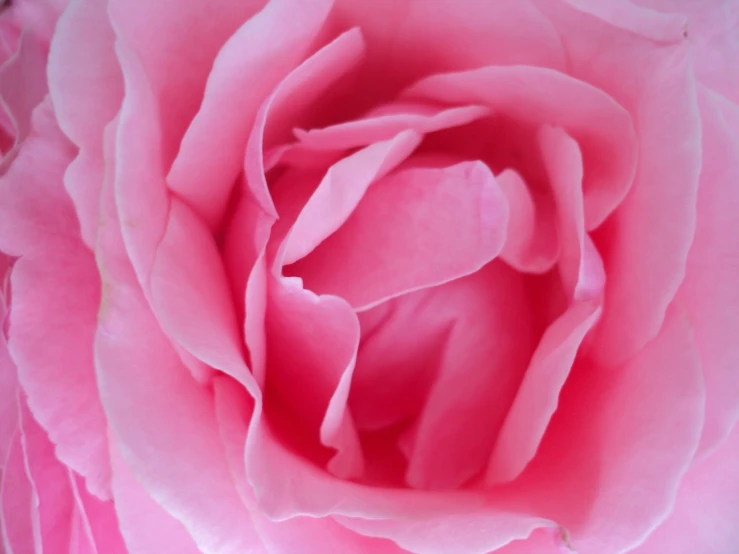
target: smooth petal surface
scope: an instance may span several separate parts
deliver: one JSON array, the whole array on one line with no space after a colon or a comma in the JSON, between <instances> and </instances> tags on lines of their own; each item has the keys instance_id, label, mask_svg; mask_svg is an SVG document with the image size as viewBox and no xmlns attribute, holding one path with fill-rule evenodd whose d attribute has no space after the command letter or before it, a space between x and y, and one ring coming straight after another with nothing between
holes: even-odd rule
<instances>
[{"instance_id":1,"label":"smooth petal surface","mask_svg":"<svg viewBox=\"0 0 739 554\"><path fill-rule=\"evenodd\" d=\"M504 241L508 214L507 203L488 168L480 163L469 162L442 169L410 169L395 173L371 187L358 207L340 230L335 233L310 255L290 267L289 274L301 276L306 287L318 293L329 293L343 297L356 309L366 309L383 301L407 292L444 283L476 271L500 252Z\"/></svg>"},{"instance_id":2,"label":"smooth petal surface","mask_svg":"<svg viewBox=\"0 0 739 554\"><path fill-rule=\"evenodd\" d=\"M71 0L61 17L55 31L49 55L48 76L50 94L60 128L80 150L65 175L65 186L75 205L83 239L88 246L93 249L98 219L99 197L104 170L103 163L103 130L120 108L123 93L123 82L119 65L115 57L113 32L107 12L107 1L89 0Z\"/></svg>"},{"instance_id":3,"label":"smooth petal surface","mask_svg":"<svg viewBox=\"0 0 739 554\"><path fill-rule=\"evenodd\" d=\"M112 453L113 475L112 481L113 497L122 536L130 554L158 554L169 551L185 554L201 554L199 550L183 525L156 503L133 475L115 446L111 446Z\"/></svg>"},{"instance_id":4,"label":"smooth petal surface","mask_svg":"<svg viewBox=\"0 0 739 554\"><path fill-rule=\"evenodd\" d=\"M690 0L634 0L635 3L657 11L661 17L675 20L679 19L684 22L683 39L687 38L693 50L697 77L701 83L730 100L735 104L739 103L739 77L734 70L739 52L739 39L735 30L739 22L739 8L735 3L713 0L694 2Z\"/></svg>"},{"instance_id":5,"label":"smooth petal surface","mask_svg":"<svg viewBox=\"0 0 739 554\"><path fill-rule=\"evenodd\" d=\"M739 271L739 240L735 225L735 214L739 204L739 108L701 87L699 98L702 122L703 159L698 194L696 232L688 258L686 275L677 296L685 305L694 329L696 342L700 352L706 385L706 419L701 442L701 452L709 451L723 439L739 419L739 342L735 322L739 298L736 282Z\"/></svg>"},{"instance_id":6,"label":"smooth petal surface","mask_svg":"<svg viewBox=\"0 0 739 554\"><path fill-rule=\"evenodd\" d=\"M334 83L354 69L364 56L365 46L363 35L357 27L344 33L318 51L289 73L277 86L274 92L265 99L258 112L247 143L244 159L244 172L248 186L254 198L269 215L276 216L275 209L266 178L266 161L274 165L273 160L265 160L265 146L279 138L285 140L289 129L301 112L324 96Z\"/></svg>"},{"instance_id":7,"label":"smooth petal surface","mask_svg":"<svg viewBox=\"0 0 739 554\"><path fill-rule=\"evenodd\" d=\"M328 466L330 470L345 478L359 476L364 472L362 457L357 435L350 418L342 421L347 414L339 407L327 414L330 401L346 372L350 377L354 367L359 339L359 326L355 313L343 299L332 296L318 296L302 288L298 280L281 278L270 283L266 320L267 348L267 391L275 391L273 401L268 392L267 404L277 400L281 416L289 415L293 428L297 421L302 421L302 432L317 440L320 428L320 442L338 449L339 453ZM329 415L339 419L324 429L322 424Z\"/></svg>"},{"instance_id":8,"label":"smooth petal surface","mask_svg":"<svg viewBox=\"0 0 739 554\"><path fill-rule=\"evenodd\" d=\"M258 552L260 542L254 531L247 511L236 493L218 435L218 429L211 393L194 381L159 326L141 292L123 245L111 187L103 188L102 212L106 222L98 234L97 257L105 283L95 342L96 366L102 401L122 455L136 477L157 502L184 524L201 550L207 554Z\"/></svg>"},{"instance_id":9,"label":"smooth petal surface","mask_svg":"<svg viewBox=\"0 0 739 554\"><path fill-rule=\"evenodd\" d=\"M81 241L73 207L63 188L62 175L72 157L71 148L57 127L47 101L34 113L34 130L0 184L0 249L21 257L15 264L12 276L13 300L9 346L18 369L19 379L29 397L29 405L35 417L48 432L61 460L84 476L91 491L104 498L109 495L110 466L108 458L105 418L99 401L90 346L93 337L100 294L99 281L92 256Z\"/></svg>"},{"instance_id":10,"label":"smooth petal surface","mask_svg":"<svg viewBox=\"0 0 739 554\"><path fill-rule=\"evenodd\" d=\"M463 125L490 114L489 108L481 106L467 106L444 109L436 106L399 102L373 109L364 117L324 127L306 130L298 129L294 131L300 143L294 146L312 150L341 150L364 146L381 141L389 140L401 132L410 129L424 134L450 127Z\"/></svg>"},{"instance_id":11,"label":"smooth petal surface","mask_svg":"<svg viewBox=\"0 0 739 554\"><path fill-rule=\"evenodd\" d=\"M325 239L339 229L352 214L370 186L403 162L421 142L421 135L410 130L401 132L395 137L389 140L373 144L343 159L329 169L326 175L301 210L282 246L284 259L277 261L287 265L293 263L309 254Z\"/></svg>"},{"instance_id":12,"label":"smooth petal surface","mask_svg":"<svg viewBox=\"0 0 739 554\"><path fill-rule=\"evenodd\" d=\"M602 254L608 279L604 312L592 349L599 363L610 366L621 365L659 332L667 308L684 276L686 259L694 232L696 197L701 154L699 118L691 59L685 41L675 44L660 43L611 25L560 2L536 2L556 26L569 54L571 75L607 92L632 115L639 142L639 161L632 188L614 215L593 237ZM602 49L604 43L618 43L620 48Z\"/></svg>"},{"instance_id":13,"label":"smooth petal surface","mask_svg":"<svg viewBox=\"0 0 739 554\"><path fill-rule=\"evenodd\" d=\"M605 272L599 255L586 233L583 191L583 160L578 144L561 129L545 126L540 129L539 140L545 166L548 173L557 211L558 237L560 244L559 268L565 295L577 301L586 301L601 298L605 282Z\"/></svg>"},{"instance_id":14,"label":"smooth petal surface","mask_svg":"<svg viewBox=\"0 0 739 554\"><path fill-rule=\"evenodd\" d=\"M331 0L313 0L309 2L299 2L291 0L271 0L262 11L247 21L246 17L232 18L232 22L240 23L246 21L226 42L213 63L202 103L185 136L168 178L171 188L193 204L196 209L210 225L221 216L235 179L242 166L245 148L259 108L275 86L306 56L332 6ZM258 3L231 2L235 7L241 4L248 10Z\"/></svg>"},{"instance_id":15,"label":"smooth petal surface","mask_svg":"<svg viewBox=\"0 0 739 554\"><path fill-rule=\"evenodd\" d=\"M550 22L527 0L503 0L490 7L475 0L440 0L435 2L433 10L412 0L380 0L369 5L361 0L338 0L334 11L339 22L348 28L360 24L369 44L368 68L363 80L363 95L369 100L385 97L422 76L438 72L473 68L489 65L527 64L564 70L566 61L560 41Z\"/></svg>"},{"instance_id":16,"label":"smooth petal surface","mask_svg":"<svg viewBox=\"0 0 739 554\"><path fill-rule=\"evenodd\" d=\"M25 470L21 441L21 435L18 429L10 444L6 458L3 462L3 469L0 484L0 533L2 537L2 543L6 551L15 554L34 554L36 541L32 522L39 516L33 503L33 489Z\"/></svg>"},{"instance_id":17,"label":"smooth petal surface","mask_svg":"<svg viewBox=\"0 0 739 554\"><path fill-rule=\"evenodd\" d=\"M638 548L629 551L629 554L651 554L657 552L668 552L678 554L690 554L697 552L708 554L723 554L732 552L739 543L739 517L735 508L739 502L739 472L736 461L739 454L739 428L735 427L728 437L705 459L695 463L683 478L674 504L666 520L661 523Z\"/></svg>"},{"instance_id":18,"label":"smooth petal surface","mask_svg":"<svg viewBox=\"0 0 739 554\"><path fill-rule=\"evenodd\" d=\"M497 483L509 481L518 476L534 456L551 418L557 408L560 391L566 380L584 337L596 322L601 312L600 306L588 303L575 303L547 329L532 357L517 393L498 435L486 474L486 483Z\"/></svg>"},{"instance_id":19,"label":"smooth petal surface","mask_svg":"<svg viewBox=\"0 0 739 554\"><path fill-rule=\"evenodd\" d=\"M578 142L583 153L584 172L586 176L583 186L585 227L588 231L599 226L623 199L631 186L636 164L636 136L631 117L616 101L598 88L562 73L542 68L523 66L503 67L492 66L468 71L435 75L422 79L403 93L408 98L422 98L452 104L483 104L495 111L518 120L538 125L547 124L561 127ZM541 94L540 90L547 90L548 94Z\"/></svg>"},{"instance_id":20,"label":"smooth petal surface","mask_svg":"<svg viewBox=\"0 0 739 554\"><path fill-rule=\"evenodd\" d=\"M501 259L520 272L543 273L552 267L557 261L560 247L556 230L555 209L549 196L544 194L535 195L517 172L512 169L507 169L495 177L508 202L509 208L509 222L506 240L500 255Z\"/></svg>"},{"instance_id":21,"label":"smooth petal surface","mask_svg":"<svg viewBox=\"0 0 739 554\"><path fill-rule=\"evenodd\" d=\"M638 544L670 513L680 482L695 454L703 422L705 393L699 360L687 318L678 308L670 311L659 335L625 366L611 371L599 370L586 361L576 365L561 393L559 405L535 458L514 484L507 506L511 508L519 503L556 521L570 533L572 546L577 552L618 553ZM657 393L661 401L653 401Z\"/></svg>"},{"instance_id":22,"label":"smooth petal surface","mask_svg":"<svg viewBox=\"0 0 739 554\"><path fill-rule=\"evenodd\" d=\"M448 339L437 362L438 374L431 387L417 421L417 430L411 446L406 480L411 487L426 489L452 489L460 486L484 469L490 457L493 444L523 376L534 345L534 326L531 320L531 309L522 277L504 264L493 262L472 275L448 283L437 288L427 301L433 305L429 310L445 313L450 329Z\"/></svg>"},{"instance_id":23,"label":"smooth petal surface","mask_svg":"<svg viewBox=\"0 0 739 554\"><path fill-rule=\"evenodd\" d=\"M56 458L53 445L45 432L34 419L26 405L23 393L19 393L18 406L20 417L19 428L26 472L32 492L32 502L34 510L31 520L34 530L34 546L38 551L49 552L64 552L70 541L71 516L73 509L73 498L67 477L68 469Z\"/></svg>"},{"instance_id":24,"label":"smooth petal surface","mask_svg":"<svg viewBox=\"0 0 739 554\"><path fill-rule=\"evenodd\" d=\"M161 144L147 143L146 146L161 148L161 164L168 170L177 153L184 134L202 103L206 82L211 74L216 56L224 45L243 23L251 18L263 4L263 0L227 0L216 5L206 0L198 0L184 4L178 0L166 0L153 7L145 0L109 0L108 9L118 44L123 43L139 61L159 104L159 114L154 120L160 128Z\"/></svg>"},{"instance_id":25,"label":"smooth petal surface","mask_svg":"<svg viewBox=\"0 0 739 554\"><path fill-rule=\"evenodd\" d=\"M121 536L113 504L111 501L103 501L90 495L75 474L68 472L69 481L74 499L82 533L78 536L80 552L89 552L93 554L128 554L126 547Z\"/></svg>"},{"instance_id":26,"label":"smooth petal surface","mask_svg":"<svg viewBox=\"0 0 739 554\"><path fill-rule=\"evenodd\" d=\"M42 47L35 38L28 32L22 32L20 38L17 51L6 61L0 67L0 101L4 110L9 117L14 131L14 144L10 151L5 154L0 165L0 174L4 173L15 155L20 142L25 139L31 129L31 118L33 110L43 99L47 91L47 86L45 75L46 56Z\"/></svg>"}]
</instances>

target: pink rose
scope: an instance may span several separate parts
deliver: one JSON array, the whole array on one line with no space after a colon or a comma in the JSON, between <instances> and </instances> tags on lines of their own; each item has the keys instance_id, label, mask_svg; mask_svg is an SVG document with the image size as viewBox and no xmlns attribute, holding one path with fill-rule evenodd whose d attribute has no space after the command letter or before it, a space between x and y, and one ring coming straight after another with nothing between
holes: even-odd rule
<instances>
[{"instance_id":1,"label":"pink rose","mask_svg":"<svg viewBox=\"0 0 739 554\"><path fill-rule=\"evenodd\" d=\"M739 231L739 2L701 0L268 0L22 0L14 0L0 15L0 174L0 468L0 552L8 553L204 554L554 554L734 554L739 551Z\"/></svg>"}]
</instances>

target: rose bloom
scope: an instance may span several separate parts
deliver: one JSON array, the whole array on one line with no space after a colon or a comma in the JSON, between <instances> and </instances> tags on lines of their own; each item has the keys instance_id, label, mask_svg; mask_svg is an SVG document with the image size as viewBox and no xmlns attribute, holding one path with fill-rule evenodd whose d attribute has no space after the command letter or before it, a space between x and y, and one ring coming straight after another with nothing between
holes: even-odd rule
<instances>
[{"instance_id":1,"label":"rose bloom","mask_svg":"<svg viewBox=\"0 0 739 554\"><path fill-rule=\"evenodd\" d=\"M737 554L739 544L739 1L723 0L13 0L0 13L0 323L0 551L4 554L487 554Z\"/></svg>"}]
</instances>

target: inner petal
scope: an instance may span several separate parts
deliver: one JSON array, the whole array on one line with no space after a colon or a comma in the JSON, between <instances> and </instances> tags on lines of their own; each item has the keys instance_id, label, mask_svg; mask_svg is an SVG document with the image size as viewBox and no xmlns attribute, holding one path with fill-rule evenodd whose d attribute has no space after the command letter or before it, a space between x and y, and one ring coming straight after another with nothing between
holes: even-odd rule
<instances>
[{"instance_id":1,"label":"inner petal","mask_svg":"<svg viewBox=\"0 0 739 554\"><path fill-rule=\"evenodd\" d=\"M531 123L561 126L578 141L583 151L586 179L584 183L585 225L588 230L598 227L623 199L631 186L636 169L637 149L634 127L629 113L608 95L586 83L549 69L521 66L499 67L489 66L462 72L434 75L421 80L404 93L404 98L429 100L457 104L482 104L510 117Z\"/></svg>"},{"instance_id":2,"label":"inner petal","mask_svg":"<svg viewBox=\"0 0 739 554\"><path fill-rule=\"evenodd\" d=\"M343 297L357 310L366 309L401 294L444 283L476 271L498 255L505 239L508 216L508 205L491 172L483 163L467 162L444 168L411 168L392 174L374 185L342 228L326 240L308 256L285 268L286 274L300 276L308 288L318 293L329 293Z\"/></svg>"},{"instance_id":3,"label":"inner petal","mask_svg":"<svg viewBox=\"0 0 739 554\"><path fill-rule=\"evenodd\" d=\"M410 444L410 454L406 480L413 488L442 489L459 487L482 470L488 461L494 442L526 369L534 344L536 327L533 323L528 291L523 276L499 261L494 261L476 273L438 287L434 291L428 311L436 313L436 318L446 318L452 325L448 339L439 361L438 375L426 399Z\"/></svg>"}]
</instances>

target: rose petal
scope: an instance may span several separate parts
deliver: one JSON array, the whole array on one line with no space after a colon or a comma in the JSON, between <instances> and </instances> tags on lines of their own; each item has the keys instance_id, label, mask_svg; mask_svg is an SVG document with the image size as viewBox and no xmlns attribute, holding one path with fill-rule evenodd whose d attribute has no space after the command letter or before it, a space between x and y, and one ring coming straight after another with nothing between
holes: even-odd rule
<instances>
[{"instance_id":1,"label":"rose petal","mask_svg":"<svg viewBox=\"0 0 739 554\"><path fill-rule=\"evenodd\" d=\"M339 449L338 454L329 465L330 470L345 477L362 475L363 463L357 435L350 417L338 407L327 413L334 394L341 382L351 377L356 358L356 352L359 341L359 325L353 310L343 299L331 296L317 296L305 290L293 279L281 279L270 282L266 321L267 345L267 390L274 390L275 397L268 396L267 403L278 401L281 415L293 421L301 421L303 432L318 438L319 426L321 442Z\"/></svg>"},{"instance_id":2,"label":"rose petal","mask_svg":"<svg viewBox=\"0 0 739 554\"><path fill-rule=\"evenodd\" d=\"M739 38L737 38L736 27L739 20L739 11L734 3L712 0L697 3L690 0L635 0L636 3L661 12L662 17L685 21L683 32L683 40L687 39L694 54L696 76L700 82L728 99L735 104L739 104L739 77L734 69L739 51Z\"/></svg>"},{"instance_id":3,"label":"rose petal","mask_svg":"<svg viewBox=\"0 0 739 554\"><path fill-rule=\"evenodd\" d=\"M293 112L293 117L320 98L334 83L357 65L363 58L365 51L365 45L362 32L355 28L341 35L292 71L278 85L274 93L263 102L258 112L247 143L244 161L244 170L248 186L254 197L265 211L271 215L276 215L275 209L265 175L264 147L269 122L276 119L280 125L272 129L272 136L279 136L279 126L284 134L292 123L289 112Z\"/></svg>"},{"instance_id":4,"label":"rose petal","mask_svg":"<svg viewBox=\"0 0 739 554\"><path fill-rule=\"evenodd\" d=\"M656 11L633 4L630 0L564 0L569 4L581 11L595 16L610 24L660 42L674 43L683 40L687 22L686 17L676 14L663 14ZM674 1L670 4L674 8Z\"/></svg>"},{"instance_id":5,"label":"rose petal","mask_svg":"<svg viewBox=\"0 0 739 554\"><path fill-rule=\"evenodd\" d=\"M130 554L159 554L163 552L172 551L181 554L201 554L199 550L183 525L156 503L136 479L116 449L112 445L111 454L113 469L112 487L116 513L118 518L121 533Z\"/></svg>"},{"instance_id":6,"label":"rose petal","mask_svg":"<svg viewBox=\"0 0 739 554\"><path fill-rule=\"evenodd\" d=\"M23 398L19 396L20 425L21 439L26 474L30 484L33 509L31 516L31 522L34 529L34 546L38 552L63 552L70 543L70 515L73 509L72 494L67 478L68 469L59 462L54 453L54 447L45 432L34 419L27 407Z\"/></svg>"},{"instance_id":7,"label":"rose petal","mask_svg":"<svg viewBox=\"0 0 739 554\"><path fill-rule=\"evenodd\" d=\"M102 501L90 495L78 482L77 476L68 471L69 481L76 505L76 510L80 519L81 528L84 533L84 537L80 537L80 550L94 554L128 554L119 529L118 522L113 503L109 501ZM83 545L86 541L88 548Z\"/></svg>"},{"instance_id":8,"label":"rose petal","mask_svg":"<svg viewBox=\"0 0 739 554\"><path fill-rule=\"evenodd\" d=\"M306 56L332 5L332 0L313 0L309 2L290 0L271 0L263 10L250 19L245 12L231 22L246 22L237 30L233 29L209 71L208 82L202 102L182 141L179 153L171 169L168 179L171 189L190 202L210 226L221 217L234 181L241 167L247 141L262 102L286 74ZM241 4L249 11L262 2L237 3L233 6ZM258 197L258 201L264 208L263 198Z\"/></svg>"},{"instance_id":9,"label":"rose petal","mask_svg":"<svg viewBox=\"0 0 739 554\"><path fill-rule=\"evenodd\" d=\"M505 65L522 64L565 69L566 55L549 21L527 0L501 0L490 6L475 0L436 0L433 9L410 0L383 0L369 4L360 0L338 0L334 11L338 20L346 26L360 25L368 40L368 66L356 99L376 105L378 98L389 98L401 87L406 86L423 75L459 69L468 69L488 65Z\"/></svg>"},{"instance_id":10,"label":"rose petal","mask_svg":"<svg viewBox=\"0 0 739 554\"><path fill-rule=\"evenodd\" d=\"M0 174L4 173L14 158L20 144L30 132L32 126L31 122L33 110L43 99L47 91L47 86L45 74L46 55L42 47L35 38L28 32L22 32L20 38L17 51L6 61L0 67L0 99L3 109L7 114L14 129L14 144L10 151L5 154L0 165Z\"/></svg>"},{"instance_id":11,"label":"rose petal","mask_svg":"<svg viewBox=\"0 0 739 554\"><path fill-rule=\"evenodd\" d=\"M346 299L356 309L365 309L400 294L443 283L474 272L497 255L503 244L507 222L507 204L488 168L481 163L469 162L443 169L410 169L393 174L371 188L347 222L309 256L290 266L289 274L302 276L306 287L318 293L336 294Z\"/></svg>"},{"instance_id":12,"label":"rose petal","mask_svg":"<svg viewBox=\"0 0 739 554\"><path fill-rule=\"evenodd\" d=\"M391 139L401 132L409 129L424 134L451 127L464 125L490 114L490 110L483 106L465 106L445 109L421 104L401 103L388 104L382 111L374 110L365 116L357 119L324 127L305 130L296 128L295 133L300 142L294 147L312 150L344 150L368 145L377 142Z\"/></svg>"},{"instance_id":13,"label":"rose petal","mask_svg":"<svg viewBox=\"0 0 739 554\"><path fill-rule=\"evenodd\" d=\"M271 554L293 554L297 552L304 554L323 554L327 552L348 552L359 554L403 554L407 552L392 541L385 539L371 538L360 535L349 530L330 518L315 518L300 516L279 522L274 522L260 515L257 520L257 526L265 540Z\"/></svg>"},{"instance_id":14,"label":"rose petal","mask_svg":"<svg viewBox=\"0 0 739 554\"><path fill-rule=\"evenodd\" d=\"M556 25L570 53L570 71L573 76L588 82L609 94L632 114L639 139L639 161L633 187L615 214L594 236L603 256L608 277L605 307L592 350L599 363L616 367L635 354L659 331L665 312L683 277L688 250L693 236L700 157L700 123L695 94L695 80L691 70L692 65L686 43L665 45L613 26L558 2L537 2L538 6ZM619 48L602 49L604 43L619 44Z\"/></svg>"},{"instance_id":15,"label":"rose petal","mask_svg":"<svg viewBox=\"0 0 739 554\"><path fill-rule=\"evenodd\" d=\"M707 554L722 554L732 552L739 543L739 530L737 526L736 507L739 502L739 474L736 461L739 454L739 427L735 427L728 437L705 459L696 463L688 470L681 483L675 503L665 521L661 522L642 544L633 550L628 550L629 554L651 554L657 552L699 552Z\"/></svg>"},{"instance_id":16,"label":"rose petal","mask_svg":"<svg viewBox=\"0 0 739 554\"><path fill-rule=\"evenodd\" d=\"M736 232L736 211L739 207L739 109L701 87L699 97L702 125L703 160L698 194L696 232L688 257L686 276L678 292L678 298L684 303L694 329L706 383L706 419L700 447L702 455L714 448L729 432L739 418L739 374L736 369L739 363L739 342L735 325L739 296L736 285L736 278L739 273L739 238Z\"/></svg>"},{"instance_id":17,"label":"rose petal","mask_svg":"<svg viewBox=\"0 0 739 554\"><path fill-rule=\"evenodd\" d=\"M509 222L506 240L500 255L502 260L521 272L543 273L549 270L557 260L560 248L557 236L555 218L556 212L548 195L533 193L518 173L512 169L507 169L495 177L509 204Z\"/></svg>"},{"instance_id":18,"label":"rose petal","mask_svg":"<svg viewBox=\"0 0 739 554\"><path fill-rule=\"evenodd\" d=\"M73 207L63 188L62 173L73 156L69 144L56 126L49 102L44 102L34 114L34 129L0 185L0 250L22 256L15 264L12 275L13 299L9 347L18 370L19 379L29 396L28 403L35 417L48 432L61 460L86 478L91 491L102 498L109 495L110 466L108 456L105 418L99 401L90 346L95 327L100 287L93 257L81 241Z\"/></svg>"},{"instance_id":19,"label":"rose petal","mask_svg":"<svg viewBox=\"0 0 739 554\"><path fill-rule=\"evenodd\" d=\"M438 362L438 376L432 386L418 420L418 428L411 450L406 479L410 487L431 489L451 489L459 487L482 470L489 460L494 442L525 371L535 340L527 291L520 274L500 263L492 263L473 274L438 287L432 297L433 310L446 314L451 328L448 340Z\"/></svg>"},{"instance_id":20,"label":"rose petal","mask_svg":"<svg viewBox=\"0 0 739 554\"><path fill-rule=\"evenodd\" d=\"M499 483L515 479L535 455L550 420L557 407L560 391L567 378L585 334L593 327L601 313L600 306L589 303L575 303L548 328L536 349L513 402L497 437L486 475L486 483Z\"/></svg>"},{"instance_id":21,"label":"rose petal","mask_svg":"<svg viewBox=\"0 0 739 554\"><path fill-rule=\"evenodd\" d=\"M605 273L601 259L596 249L585 232L584 225L584 201L582 189L583 171L583 160L578 144L560 128L545 126L540 129L539 140L545 165L548 173L557 211L558 229L558 237L560 245L559 269L566 295L578 301L588 301L602 296L605 280Z\"/></svg>"},{"instance_id":22,"label":"rose petal","mask_svg":"<svg viewBox=\"0 0 739 554\"><path fill-rule=\"evenodd\" d=\"M3 469L0 484L0 528L4 549L9 552L32 552L35 542L32 521L37 516L36 507L33 503L32 487L25 470L21 441L21 432L17 429L13 439L9 446L7 457L3 462Z\"/></svg>"},{"instance_id":23,"label":"rose petal","mask_svg":"<svg viewBox=\"0 0 739 554\"><path fill-rule=\"evenodd\" d=\"M249 552L260 544L249 517L234 488L219 438L211 393L192 379L154 317L138 285L123 245L112 190L110 186L103 188L102 199L103 226L98 234L97 256L106 280L95 342L96 365L101 398L124 459L136 477L157 502L184 524L203 553L235 553Z\"/></svg>"},{"instance_id":24,"label":"rose petal","mask_svg":"<svg viewBox=\"0 0 739 554\"><path fill-rule=\"evenodd\" d=\"M636 545L670 512L679 484L695 453L702 428L705 395L701 370L688 319L678 308L670 310L660 334L626 365L608 372L586 360L577 364L562 391L559 404L535 458L515 483L506 504L510 509L517 505L555 520L569 531L573 548L579 552L618 553ZM506 495L502 490L499 501L504 503Z\"/></svg>"},{"instance_id":25,"label":"rose petal","mask_svg":"<svg viewBox=\"0 0 739 554\"><path fill-rule=\"evenodd\" d=\"M107 2L95 0L71 0L68 7L61 16L54 35L49 56L48 75L50 93L60 128L80 150L65 174L65 187L74 202L83 238L88 247L93 248L98 219L99 196L104 170L102 146L104 128L113 118L119 109L123 94L123 81L113 46L114 36L107 11Z\"/></svg>"},{"instance_id":26,"label":"rose petal","mask_svg":"<svg viewBox=\"0 0 739 554\"><path fill-rule=\"evenodd\" d=\"M153 6L146 0L109 0L108 12L116 35L117 48L122 42L141 63L141 69L150 83L158 104L159 114L151 123L158 125L161 136L160 142L147 142L144 147L161 149L159 162L168 170L177 153L185 131L200 107L207 81L211 75L216 54L244 21L249 21L263 4L264 0L232 1L222 2L216 5L207 0L195 0L184 4L178 0L162 1ZM205 133L212 142L214 133ZM211 173L203 181L214 179ZM230 109L230 115L239 111ZM247 87L238 87L242 91Z\"/></svg>"},{"instance_id":27,"label":"rose petal","mask_svg":"<svg viewBox=\"0 0 739 554\"><path fill-rule=\"evenodd\" d=\"M492 66L468 71L429 76L423 79L406 90L404 95L409 98L422 98L456 104L474 103L490 106L494 111L521 121L562 127L578 142L583 152L584 173L587 177L583 185L585 225L588 230L598 227L623 199L631 185L636 164L636 137L631 118L625 110L604 92L587 83L549 69L521 66L505 67ZM547 90L547 94L541 94L540 90Z\"/></svg>"},{"instance_id":28,"label":"rose petal","mask_svg":"<svg viewBox=\"0 0 739 554\"><path fill-rule=\"evenodd\" d=\"M284 259L280 261L285 264L291 264L304 257L314 250L322 242L341 227L351 215L371 185L375 183L405 160L421 142L421 135L411 130L402 132L392 139L369 146L333 165L301 210L282 246Z\"/></svg>"}]
</instances>

